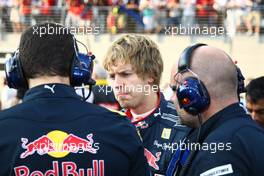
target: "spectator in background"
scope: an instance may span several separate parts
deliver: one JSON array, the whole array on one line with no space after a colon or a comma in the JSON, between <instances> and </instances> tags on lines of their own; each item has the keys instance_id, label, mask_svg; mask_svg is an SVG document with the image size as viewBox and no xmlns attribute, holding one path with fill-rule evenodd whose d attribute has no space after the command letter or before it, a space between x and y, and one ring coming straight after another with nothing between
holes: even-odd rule
<instances>
[{"instance_id":1,"label":"spectator in background","mask_svg":"<svg viewBox=\"0 0 264 176\"><path fill-rule=\"evenodd\" d=\"M92 8L93 4L92 0L84 0L82 6L82 11L80 15L80 26L89 27L91 26L91 23L93 19L93 13Z\"/></svg>"},{"instance_id":2,"label":"spectator in background","mask_svg":"<svg viewBox=\"0 0 264 176\"><path fill-rule=\"evenodd\" d=\"M124 32L127 28L129 24L128 23L127 18L127 14L124 12L120 10L120 6L124 5L124 4L123 0L118 0L118 1L115 7L117 8L116 13L117 11L116 23L117 27L117 31L120 33Z\"/></svg>"},{"instance_id":3,"label":"spectator in background","mask_svg":"<svg viewBox=\"0 0 264 176\"><path fill-rule=\"evenodd\" d=\"M261 12L261 8L260 6L261 0L248 0L248 6L250 7L250 11L246 17L246 26L248 31L247 32L248 35L252 35L253 34L258 35L260 31L261 15L260 10ZM253 30L253 25L254 27L254 33Z\"/></svg>"},{"instance_id":4,"label":"spectator in background","mask_svg":"<svg viewBox=\"0 0 264 176\"><path fill-rule=\"evenodd\" d=\"M12 5L10 15L10 21L12 24L13 32L21 32L22 30L22 26L19 11L19 0L12 0Z\"/></svg>"},{"instance_id":5,"label":"spectator in background","mask_svg":"<svg viewBox=\"0 0 264 176\"><path fill-rule=\"evenodd\" d=\"M0 0L0 23L1 21L0 30L0 35L1 35L1 31L4 32L12 32L12 27L10 23L10 9L12 6L12 0ZM1 36L0 37L1 39Z\"/></svg>"},{"instance_id":6,"label":"spectator in background","mask_svg":"<svg viewBox=\"0 0 264 176\"><path fill-rule=\"evenodd\" d=\"M108 12L108 7L111 6L111 0L95 0L93 1L93 5L94 5L92 9L93 11L93 22L96 26L100 26L101 31L106 31L107 27L106 23L105 23L107 18Z\"/></svg>"},{"instance_id":7,"label":"spectator in background","mask_svg":"<svg viewBox=\"0 0 264 176\"><path fill-rule=\"evenodd\" d=\"M56 8L57 0L40 0L41 2L39 8L40 8L40 12L42 19L41 23L49 21L51 22L56 20L54 20L55 16L55 13L54 13L56 9L54 8Z\"/></svg>"},{"instance_id":8,"label":"spectator in background","mask_svg":"<svg viewBox=\"0 0 264 176\"><path fill-rule=\"evenodd\" d=\"M106 24L107 22L107 29L109 33L110 31L110 34L116 34L117 32L117 25L116 23L118 15L118 8L116 7L112 7L114 8L111 8L107 17Z\"/></svg>"},{"instance_id":9,"label":"spectator in background","mask_svg":"<svg viewBox=\"0 0 264 176\"><path fill-rule=\"evenodd\" d=\"M19 0L19 4L20 10L19 8L20 15L22 26L22 31L29 27L30 26L32 21L31 20L31 10L32 0Z\"/></svg>"},{"instance_id":10,"label":"spectator in background","mask_svg":"<svg viewBox=\"0 0 264 176\"><path fill-rule=\"evenodd\" d=\"M61 18L61 15L63 11L59 6L62 5L62 0L33 0L32 5L32 15L34 19L35 20L33 24L38 24L49 21L52 22L60 22Z\"/></svg>"},{"instance_id":11,"label":"spectator in background","mask_svg":"<svg viewBox=\"0 0 264 176\"><path fill-rule=\"evenodd\" d=\"M153 0L142 0L141 2L140 0L140 4L139 8L143 16L144 29L146 33L151 33L153 32L155 27L155 23L154 19L155 11L154 7Z\"/></svg>"},{"instance_id":12,"label":"spectator in background","mask_svg":"<svg viewBox=\"0 0 264 176\"><path fill-rule=\"evenodd\" d=\"M192 27L196 23L195 18L195 6L196 0L181 0L181 6L183 7L182 24L183 26L187 28L188 27Z\"/></svg>"},{"instance_id":13,"label":"spectator in background","mask_svg":"<svg viewBox=\"0 0 264 176\"><path fill-rule=\"evenodd\" d=\"M215 26L215 25L217 18L217 14L214 8L213 9L214 1L215 0L197 0L196 5L197 11L196 15L197 21L200 27L208 27Z\"/></svg>"},{"instance_id":14,"label":"spectator in background","mask_svg":"<svg viewBox=\"0 0 264 176\"><path fill-rule=\"evenodd\" d=\"M179 0L168 0L168 2L167 7L169 11L168 18L168 25L173 26L178 26L180 23L181 12Z\"/></svg>"},{"instance_id":15,"label":"spectator in background","mask_svg":"<svg viewBox=\"0 0 264 176\"><path fill-rule=\"evenodd\" d=\"M82 12L83 8L82 10L82 0L66 0L66 4L68 8L67 14L65 20L65 25L68 27L72 27L70 26L77 27L79 26L80 19L80 16Z\"/></svg>"},{"instance_id":16,"label":"spectator in background","mask_svg":"<svg viewBox=\"0 0 264 176\"><path fill-rule=\"evenodd\" d=\"M31 8L32 6L32 25L38 24L42 22L43 19L40 11L41 1L43 0L33 0L32 3Z\"/></svg>"},{"instance_id":17,"label":"spectator in background","mask_svg":"<svg viewBox=\"0 0 264 176\"><path fill-rule=\"evenodd\" d=\"M214 0L213 8L214 8L217 14L217 19L216 26L219 27L223 27L225 23L226 15L226 6L227 0Z\"/></svg>"},{"instance_id":18,"label":"spectator in background","mask_svg":"<svg viewBox=\"0 0 264 176\"><path fill-rule=\"evenodd\" d=\"M167 11L166 7L167 5L167 0L153 0L153 1L155 8L155 14L156 28L156 32L159 33L163 32L164 28L167 24Z\"/></svg>"},{"instance_id":19,"label":"spectator in background","mask_svg":"<svg viewBox=\"0 0 264 176\"><path fill-rule=\"evenodd\" d=\"M120 11L119 8L120 10L119 6L122 5L123 1L121 0L119 1L118 1L116 5L113 6L109 12L108 16L107 17L107 27L109 32L111 32L111 34L121 33L124 32L125 29L127 25L127 20L126 22L127 17L125 13Z\"/></svg>"},{"instance_id":20,"label":"spectator in background","mask_svg":"<svg viewBox=\"0 0 264 176\"><path fill-rule=\"evenodd\" d=\"M126 9L128 10L130 14L127 15L127 19L128 27L127 32L130 33L136 32L138 28L137 22L136 21L131 14L135 15L139 15L139 8L140 0L125 0L126 2Z\"/></svg>"},{"instance_id":21,"label":"spectator in background","mask_svg":"<svg viewBox=\"0 0 264 176\"><path fill-rule=\"evenodd\" d=\"M227 11L226 24L227 30L230 37L234 37L236 33L240 31L241 25L242 25L245 14L244 15L245 11L244 12L246 5L246 0L229 0L228 2L227 0L226 7Z\"/></svg>"},{"instance_id":22,"label":"spectator in background","mask_svg":"<svg viewBox=\"0 0 264 176\"><path fill-rule=\"evenodd\" d=\"M258 78L257 78L250 81L246 88L247 91L246 96L246 107L248 111L256 122L263 127L264 127L264 78L263 76Z\"/></svg>"}]
</instances>

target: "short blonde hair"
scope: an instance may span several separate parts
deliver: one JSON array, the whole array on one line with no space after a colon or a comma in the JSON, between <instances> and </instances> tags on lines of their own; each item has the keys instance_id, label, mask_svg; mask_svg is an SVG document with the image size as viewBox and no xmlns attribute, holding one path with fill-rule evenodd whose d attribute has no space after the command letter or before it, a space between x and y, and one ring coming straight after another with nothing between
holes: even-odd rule
<instances>
[{"instance_id":1,"label":"short blonde hair","mask_svg":"<svg viewBox=\"0 0 264 176\"><path fill-rule=\"evenodd\" d=\"M104 67L108 72L111 68L111 66L115 66L119 62L126 64L131 64L133 69L137 74L140 78L152 77L154 81L153 80L153 85L159 85L161 77L163 70L163 63L160 51L159 51L158 47L152 40L145 36L132 34L126 35L121 37L121 38L114 42L112 46L108 50L106 56L103 62Z\"/></svg>"}]
</instances>

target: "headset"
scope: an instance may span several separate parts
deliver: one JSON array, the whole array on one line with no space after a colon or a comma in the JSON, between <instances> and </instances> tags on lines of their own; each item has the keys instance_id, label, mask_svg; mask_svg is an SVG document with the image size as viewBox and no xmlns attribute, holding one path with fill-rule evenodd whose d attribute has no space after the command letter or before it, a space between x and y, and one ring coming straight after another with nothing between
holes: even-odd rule
<instances>
[{"instance_id":1,"label":"headset","mask_svg":"<svg viewBox=\"0 0 264 176\"><path fill-rule=\"evenodd\" d=\"M197 77L199 76L195 76L191 77L187 77L181 85L175 90L178 100L180 107L181 108L182 108L187 112L193 115L197 115L201 113L207 109L210 103L210 97L208 92L205 86L202 81ZM186 48L181 55L178 64L178 73L180 73L186 71L191 71L191 60L194 50L202 46L207 46L207 44L199 43L193 45ZM237 94L238 92L238 98L240 93L242 93L246 91L244 81L245 79L241 71L237 65L235 65L237 73L238 85Z\"/></svg>"},{"instance_id":2,"label":"headset","mask_svg":"<svg viewBox=\"0 0 264 176\"><path fill-rule=\"evenodd\" d=\"M93 66L94 65L93 61L95 57L90 51L89 53L86 47L87 53L88 54L79 53L77 45L77 41L73 35L72 36L73 40L74 54L71 65L70 76L70 82L71 86L76 87L76 86L93 85L96 83L92 78ZM24 73L23 68L21 64L19 53L19 50L17 49L11 58L8 59L5 64L5 71L7 83L10 88L19 89L28 89L28 83ZM85 46L84 44L80 42L81 44Z\"/></svg>"}]
</instances>

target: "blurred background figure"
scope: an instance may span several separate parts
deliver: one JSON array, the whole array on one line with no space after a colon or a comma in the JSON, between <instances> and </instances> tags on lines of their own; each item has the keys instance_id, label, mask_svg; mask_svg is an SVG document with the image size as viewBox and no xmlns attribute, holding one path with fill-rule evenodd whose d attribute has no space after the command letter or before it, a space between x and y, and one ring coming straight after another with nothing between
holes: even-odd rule
<instances>
[{"instance_id":1,"label":"blurred background figure","mask_svg":"<svg viewBox=\"0 0 264 176\"><path fill-rule=\"evenodd\" d=\"M13 32L21 32L22 30L22 25L19 12L19 0L12 0L12 5L10 13L10 21L12 24Z\"/></svg>"},{"instance_id":2,"label":"blurred background figure","mask_svg":"<svg viewBox=\"0 0 264 176\"><path fill-rule=\"evenodd\" d=\"M69 27L72 26L76 27L79 26L80 20L80 15L82 12L82 4L81 0L66 0L66 4L68 8L67 14L65 20L65 25Z\"/></svg>"},{"instance_id":3,"label":"blurred background figure","mask_svg":"<svg viewBox=\"0 0 264 176\"><path fill-rule=\"evenodd\" d=\"M248 31L247 32L248 35L252 35L253 34L258 35L260 31L261 15L260 11L261 9L260 5L261 1L262 0L248 0L249 12L246 17L246 26ZM254 27L254 33L253 30L253 25Z\"/></svg>"},{"instance_id":4,"label":"blurred background figure","mask_svg":"<svg viewBox=\"0 0 264 176\"><path fill-rule=\"evenodd\" d=\"M111 35L112 34L116 34L117 32L117 25L116 23L118 15L118 9L119 8L116 7L112 8L109 12L109 13L107 17L107 28Z\"/></svg>"},{"instance_id":5,"label":"blurred background figure","mask_svg":"<svg viewBox=\"0 0 264 176\"><path fill-rule=\"evenodd\" d=\"M107 27L108 31L112 34L120 33L124 32L125 29L127 25L127 17L125 13L121 11L119 5L114 5L110 10L108 14L106 24L107 22ZM118 2L122 4L122 1Z\"/></svg>"},{"instance_id":6,"label":"blurred background figure","mask_svg":"<svg viewBox=\"0 0 264 176\"><path fill-rule=\"evenodd\" d=\"M246 88L247 91L246 96L246 106L248 111L251 115L253 119L263 127L264 127L264 76L257 78L250 81Z\"/></svg>"},{"instance_id":7,"label":"blurred background figure","mask_svg":"<svg viewBox=\"0 0 264 176\"><path fill-rule=\"evenodd\" d=\"M207 27L216 26L217 16L216 10L213 7L215 0L197 0L196 3L196 9L197 7L196 14L196 18L200 28Z\"/></svg>"},{"instance_id":8,"label":"blurred background figure","mask_svg":"<svg viewBox=\"0 0 264 176\"><path fill-rule=\"evenodd\" d=\"M4 79L4 83L2 84L4 84L1 92L1 110L9 108L13 106L16 101L17 90L9 88L7 84L6 79Z\"/></svg>"},{"instance_id":9,"label":"blurred background figure","mask_svg":"<svg viewBox=\"0 0 264 176\"><path fill-rule=\"evenodd\" d=\"M181 13L180 4L179 0L168 0L167 9L168 7L168 25L171 26L178 26L180 23Z\"/></svg>"},{"instance_id":10,"label":"blurred background figure","mask_svg":"<svg viewBox=\"0 0 264 176\"><path fill-rule=\"evenodd\" d=\"M80 25L83 26L91 26L91 22L93 17L92 4L91 0L84 0L83 3L82 7L82 11L80 15Z\"/></svg>"},{"instance_id":11,"label":"blurred background figure","mask_svg":"<svg viewBox=\"0 0 264 176\"><path fill-rule=\"evenodd\" d=\"M181 5L183 9L182 21L182 25L185 27L191 27L197 23L195 20L195 8L196 0L181 0Z\"/></svg>"},{"instance_id":12,"label":"blurred background figure","mask_svg":"<svg viewBox=\"0 0 264 176\"><path fill-rule=\"evenodd\" d=\"M145 33L152 33L154 31L155 25L154 17L155 13L154 5L152 1L153 0L142 0L141 2L140 0L140 4L139 8L141 12L143 17L143 21L144 25Z\"/></svg>"},{"instance_id":13,"label":"blurred background figure","mask_svg":"<svg viewBox=\"0 0 264 176\"><path fill-rule=\"evenodd\" d=\"M19 8L20 18L22 25L22 30L24 30L30 26L31 24L31 20L32 10L31 6L32 4L32 0L19 0Z\"/></svg>"},{"instance_id":14,"label":"blurred background figure","mask_svg":"<svg viewBox=\"0 0 264 176\"><path fill-rule=\"evenodd\" d=\"M226 26L230 37L234 37L235 36L237 32L243 32L242 27L244 24L244 19L246 15L246 0L228 0L230 1L226 1L226 10L227 8L226 16L227 14L226 21Z\"/></svg>"}]
</instances>

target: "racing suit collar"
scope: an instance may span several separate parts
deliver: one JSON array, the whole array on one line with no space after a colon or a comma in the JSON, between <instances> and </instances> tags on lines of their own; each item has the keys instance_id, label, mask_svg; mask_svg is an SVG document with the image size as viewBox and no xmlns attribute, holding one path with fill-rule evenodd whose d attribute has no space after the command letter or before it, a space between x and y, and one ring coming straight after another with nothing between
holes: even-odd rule
<instances>
[{"instance_id":1,"label":"racing suit collar","mask_svg":"<svg viewBox=\"0 0 264 176\"><path fill-rule=\"evenodd\" d=\"M23 102L26 101L32 100L38 98L62 98L64 97L81 99L81 97L77 95L73 87L69 86L69 85L57 83L52 83L54 84L45 84L34 87L28 90L25 94L24 99L23 97Z\"/></svg>"},{"instance_id":2,"label":"racing suit collar","mask_svg":"<svg viewBox=\"0 0 264 176\"><path fill-rule=\"evenodd\" d=\"M149 116L144 117L138 121L133 122L133 123L137 128L144 129L150 127L156 120L156 116L163 114L161 112L162 107L161 107L164 101L166 101L162 93L160 92L158 92L158 102L155 109L154 108L153 112L148 115ZM130 109L126 109L125 112L128 118L131 120L133 117L131 112Z\"/></svg>"}]
</instances>

